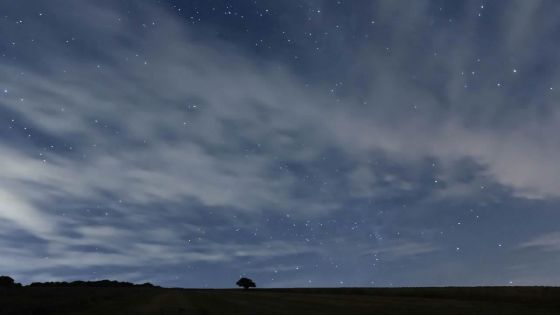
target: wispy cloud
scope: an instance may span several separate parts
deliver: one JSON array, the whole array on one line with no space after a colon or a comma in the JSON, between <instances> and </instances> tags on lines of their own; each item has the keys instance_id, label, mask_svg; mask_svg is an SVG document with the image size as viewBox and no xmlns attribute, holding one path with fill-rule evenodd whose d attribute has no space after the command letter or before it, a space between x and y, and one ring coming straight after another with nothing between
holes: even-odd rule
<instances>
[{"instance_id":1,"label":"wispy cloud","mask_svg":"<svg viewBox=\"0 0 560 315\"><path fill-rule=\"evenodd\" d=\"M431 243L426 242L406 241L391 241L373 249L368 251L367 253L382 257L384 261L389 260L397 260L405 257L409 257L424 254L430 253L439 250L438 246Z\"/></svg>"},{"instance_id":2,"label":"wispy cloud","mask_svg":"<svg viewBox=\"0 0 560 315\"><path fill-rule=\"evenodd\" d=\"M523 248L537 249L546 251L551 252L555 252L560 251L560 232L551 232L553 233L548 233L537 237L519 244L518 248L524 249Z\"/></svg>"},{"instance_id":3,"label":"wispy cloud","mask_svg":"<svg viewBox=\"0 0 560 315\"><path fill-rule=\"evenodd\" d=\"M202 38L184 26L184 21L156 5L135 6L135 17L128 17L118 3L80 2L64 3L56 13L57 23L36 16L19 23L10 23L0 33L16 43L31 33L37 49L23 49L17 58L0 64L0 116L6 127L0 140L0 222L3 236L23 235L31 240L25 249L14 239L6 239L0 248L2 269L24 272L62 267L147 266L157 259L163 264L228 262L236 259L304 255L329 256L331 252L346 252L352 242L330 245L331 235L325 236L323 250L303 246L300 235L280 240L255 237L250 240L228 239L235 226L260 226L270 218L288 213L296 220L343 218L348 209L358 209L373 222L370 230L407 219L376 217L389 200L422 200L477 200L486 186L501 186L510 198L555 200L560 197L559 140L560 112L556 105L560 76L554 67L543 74L535 73L540 61L534 50L556 36L558 7L544 15L541 2L515 2L492 22L493 35L481 32L477 5L465 4L463 9L471 15L434 27L432 2L399 3L385 0L368 5L368 27L390 24L380 36L374 28L365 31L385 47L365 42L339 53L342 67L330 61L333 69L316 69L317 75L338 69L340 77L324 77L309 84L303 69L295 69L276 59L266 59L224 40ZM371 250L392 261L441 250L435 240L413 240L384 243ZM339 23L326 13L308 25L318 34L332 34L341 48L350 37L344 28L331 32L323 29ZM209 217L216 221L213 235L204 235L204 241L185 247L184 241ZM554 249L554 233L520 246ZM360 256L367 241L361 240L352 255ZM487 43L504 32L508 35L496 43ZM524 76L529 76L535 85L526 86ZM557 57L547 54L540 57L550 60ZM397 18L408 23L392 23ZM45 0L44 7L55 6Z\"/></svg>"}]
</instances>

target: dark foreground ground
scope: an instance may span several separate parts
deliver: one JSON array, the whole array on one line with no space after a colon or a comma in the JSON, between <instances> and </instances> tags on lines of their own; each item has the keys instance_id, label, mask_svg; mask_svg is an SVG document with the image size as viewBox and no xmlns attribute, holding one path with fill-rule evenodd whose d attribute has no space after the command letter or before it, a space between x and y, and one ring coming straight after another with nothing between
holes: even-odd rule
<instances>
[{"instance_id":1,"label":"dark foreground ground","mask_svg":"<svg viewBox=\"0 0 560 315\"><path fill-rule=\"evenodd\" d=\"M31 314L35 315L86 314L237 314L376 314L453 314L560 314L560 288L540 287L488 287L466 288L413 288L379 289L359 288L295 289L215 290L149 288L46 288L23 287L6 290L0 289L0 314Z\"/></svg>"}]
</instances>

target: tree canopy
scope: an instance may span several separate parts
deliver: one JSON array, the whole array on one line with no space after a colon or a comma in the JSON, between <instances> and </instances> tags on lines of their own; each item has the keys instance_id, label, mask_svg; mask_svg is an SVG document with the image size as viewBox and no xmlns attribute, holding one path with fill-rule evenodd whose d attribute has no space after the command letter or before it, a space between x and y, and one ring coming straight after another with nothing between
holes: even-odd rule
<instances>
[{"instance_id":1,"label":"tree canopy","mask_svg":"<svg viewBox=\"0 0 560 315\"><path fill-rule=\"evenodd\" d=\"M236 282L237 286L242 287L245 289L248 289L252 287L252 288L256 287L256 285L253 280L252 280L248 278L243 277Z\"/></svg>"}]
</instances>

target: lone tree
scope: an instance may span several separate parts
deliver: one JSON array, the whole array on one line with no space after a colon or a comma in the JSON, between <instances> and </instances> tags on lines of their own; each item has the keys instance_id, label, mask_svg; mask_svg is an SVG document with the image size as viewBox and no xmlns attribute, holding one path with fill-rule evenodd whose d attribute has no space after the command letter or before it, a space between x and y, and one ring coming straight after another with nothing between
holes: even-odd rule
<instances>
[{"instance_id":1,"label":"lone tree","mask_svg":"<svg viewBox=\"0 0 560 315\"><path fill-rule=\"evenodd\" d=\"M237 286L242 287L245 289L248 289L252 287L256 287L256 285L253 280L244 277L240 279L236 282Z\"/></svg>"},{"instance_id":2,"label":"lone tree","mask_svg":"<svg viewBox=\"0 0 560 315\"><path fill-rule=\"evenodd\" d=\"M11 277L5 276L0 276L0 287L14 287L15 285L15 281Z\"/></svg>"}]
</instances>

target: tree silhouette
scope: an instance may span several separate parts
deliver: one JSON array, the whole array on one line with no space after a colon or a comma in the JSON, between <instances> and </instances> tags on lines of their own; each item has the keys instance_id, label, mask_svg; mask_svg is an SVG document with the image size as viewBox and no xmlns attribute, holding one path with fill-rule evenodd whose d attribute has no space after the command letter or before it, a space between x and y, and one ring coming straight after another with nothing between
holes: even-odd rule
<instances>
[{"instance_id":1,"label":"tree silhouette","mask_svg":"<svg viewBox=\"0 0 560 315\"><path fill-rule=\"evenodd\" d=\"M15 285L15 281L11 277L5 276L0 276L0 287L14 287Z\"/></svg>"},{"instance_id":2,"label":"tree silhouette","mask_svg":"<svg viewBox=\"0 0 560 315\"><path fill-rule=\"evenodd\" d=\"M248 289L252 287L256 287L256 285L253 280L244 277L240 279L236 282L237 286L242 287L245 289Z\"/></svg>"}]
</instances>

